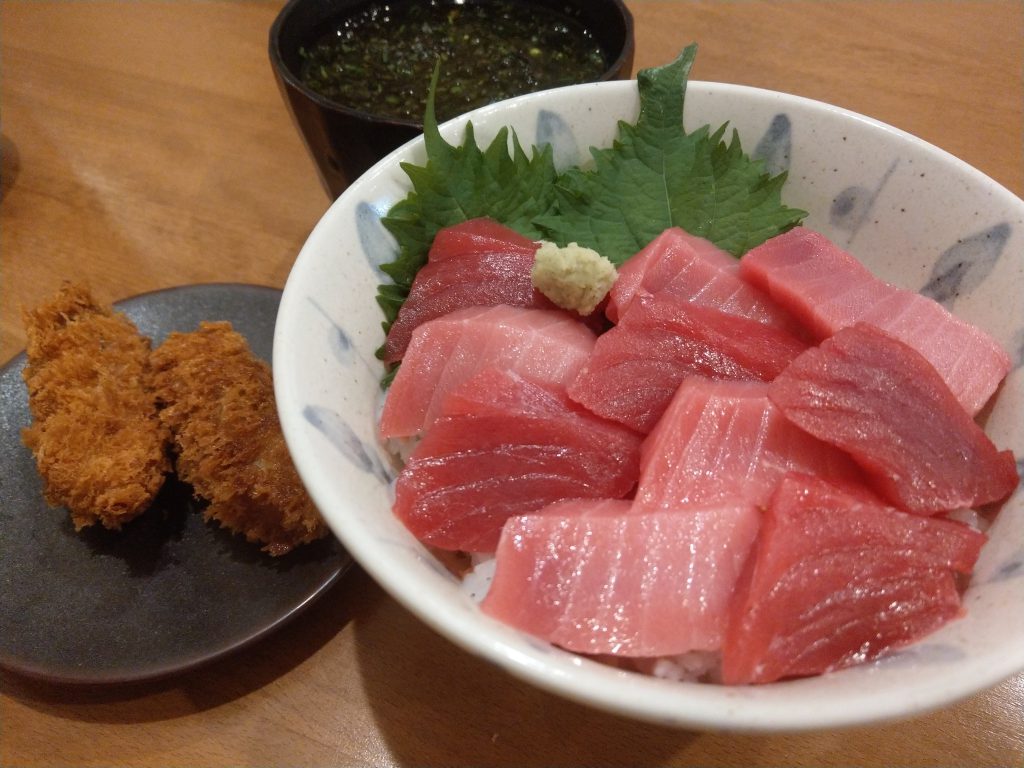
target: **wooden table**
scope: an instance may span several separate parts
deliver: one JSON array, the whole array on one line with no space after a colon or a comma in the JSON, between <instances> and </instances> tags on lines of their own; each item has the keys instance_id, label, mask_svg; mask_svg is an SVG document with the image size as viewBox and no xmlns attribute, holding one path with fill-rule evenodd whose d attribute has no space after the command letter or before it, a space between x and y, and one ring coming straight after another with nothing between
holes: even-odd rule
<instances>
[{"instance_id":1,"label":"wooden table","mask_svg":"<svg viewBox=\"0 0 1024 768\"><path fill-rule=\"evenodd\" d=\"M178 284L229 280L281 286L301 244L328 204L274 84L266 52L267 31L282 2L34 2L7 0L0 5L2 40L2 335L0 358L6 360L25 346L18 311L52 293L62 279L89 280L98 296L111 300ZM299 619L265 641L221 662L166 681L123 688L61 688L0 676L0 761L4 766L425 765L1024 765L1024 674L947 709L901 723L838 732L745 736L674 731L624 720L541 693L454 647L400 608L363 573L356 570ZM692 39L702 44L693 77L767 87L832 102L892 123L958 155L1019 195L1023 194L1024 6L1019 0L708 2L629 2L636 19L637 68L666 62Z\"/></svg>"}]
</instances>

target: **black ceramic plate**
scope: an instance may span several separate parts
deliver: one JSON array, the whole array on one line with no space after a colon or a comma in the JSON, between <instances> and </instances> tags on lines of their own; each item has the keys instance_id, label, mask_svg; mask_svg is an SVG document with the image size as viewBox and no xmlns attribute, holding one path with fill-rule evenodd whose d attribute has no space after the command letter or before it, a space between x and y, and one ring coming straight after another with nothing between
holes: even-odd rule
<instances>
[{"instance_id":1,"label":"black ceramic plate","mask_svg":"<svg viewBox=\"0 0 1024 768\"><path fill-rule=\"evenodd\" d=\"M148 679L191 668L242 647L275 629L321 595L352 562L333 537L297 549L283 557L272 558L245 540L205 521L187 486L169 481L151 509L116 533L93 527L76 534L66 510L47 507L32 455L20 442L20 429L29 423L26 390L20 375L26 359L22 353L0 369L0 667L58 682L108 683ZM172 331L193 331L201 320L228 320L249 342L255 354L269 361L280 291L256 286L217 284L180 287L139 296L115 304L157 345Z\"/></svg>"}]
</instances>

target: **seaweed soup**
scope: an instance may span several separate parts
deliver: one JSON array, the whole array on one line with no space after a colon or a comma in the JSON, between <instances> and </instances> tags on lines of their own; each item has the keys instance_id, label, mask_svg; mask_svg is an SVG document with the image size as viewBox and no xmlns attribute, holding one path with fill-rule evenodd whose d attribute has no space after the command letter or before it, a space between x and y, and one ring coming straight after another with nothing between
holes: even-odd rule
<instances>
[{"instance_id":1,"label":"seaweed soup","mask_svg":"<svg viewBox=\"0 0 1024 768\"><path fill-rule=\"evenodd\" d=\"M429 83L435 64L440 63L440 75L435 104L439 121L496 101L537 90L599 80L608 66L607 55L570 6L560 10L518 0L463 1L451 0L400 0L388 3L375 1L331 22L306 46L302 46L300 79L309 88L332 101L355 110L419 123L423 116Z\"/></svg>"}]
</instances>

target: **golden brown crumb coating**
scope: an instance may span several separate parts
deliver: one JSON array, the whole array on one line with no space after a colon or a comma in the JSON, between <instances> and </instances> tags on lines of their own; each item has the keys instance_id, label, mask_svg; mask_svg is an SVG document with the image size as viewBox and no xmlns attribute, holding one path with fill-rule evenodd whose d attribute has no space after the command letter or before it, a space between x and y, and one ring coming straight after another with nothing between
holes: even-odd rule
<instances>
[{"instance_id":1,"label":"golden brown crumb coating","mask_svg":"<svg viewBox=\"0 0 1024 768\"><path fill-rule=\"evenodd\" d=\"M196 494L210 502L204 514L230 529L264 545L263 550L278 556L301 544L326 536L327 528L302 486L285 444L278 419L269 367L253 356L244 338L226 322L210 322L191 333L174 333L152 355L161 420L171 429L177 451L176 468L179 477L193 486Z\"/></svg>"},{"instance_id":2,"label":"golden brown crumb coating","mask_svg":"<svg viewBox=\"0 0 1024 768\"><path fill-rule=\"evenodd\" d=\"M27 334L27 364L23 372L33 423L22 431L22 439L33 453L44 484L45 499L52 505L67 507L77 530L98 523L115 530L147 509L171 468L168 456L169 432L158 420L149 359L150 343L125 316L97 303L84 286L65 284L51 300L22 314Z\"/></svg>"}]
</instances>

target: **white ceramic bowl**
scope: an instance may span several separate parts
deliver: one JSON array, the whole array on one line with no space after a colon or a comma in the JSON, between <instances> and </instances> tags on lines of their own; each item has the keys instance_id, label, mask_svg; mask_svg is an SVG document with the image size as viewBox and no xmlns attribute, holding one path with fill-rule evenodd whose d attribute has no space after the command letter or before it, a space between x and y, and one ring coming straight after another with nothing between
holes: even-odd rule
<instances>
[{"instance_id":1,"label":"white ceramic bowl","mask_svg":"<svg viewBox=\"0 0 1024 768\"><path fill-rule=\"evenodd\" d=\"M425 162L421 138L387 156L347 189L320 221L299 254L286 286L277 322L274 352L275 389L285 436L300 473L319 509L355 559L396 599L453 642L550 691L624 715L675 726L752 730L806 729L876 721L932 709L989 686L1024 667L1024 495L1019 489L1003 508L965 596L967 616L888 659L820 677L753 687L731 687L666 681L616 670L550 646L485 617L452 577L390 514L389 461L374 437L382 369L373 352L382 341L381 316L374 299L381 261L393 259L394 245L378 218L410 188L399 161ZM989 331L1011 354L1015 365L987 417L987 430L997 445L1024 458L1024 371L1024 203L989 178L946 153L888 125L819 102L742 86L692 82L688 88L684 123L687 129L729 121L739 132L746 150L764 157L774 170L789 169L783 200L810 213L805 222L853 252L880 277L909 289L930 291L957 314ZM574 86L513 99L471 113L479 144L487 143L501 126L512 125L525 146L550 141L561 164L582 162L590 146L609 146L619 119L634 120L639 106L635 81ZM461 141L466 116L447 123L441 131L449 142Z\"/></svg>"}]
</instances>

